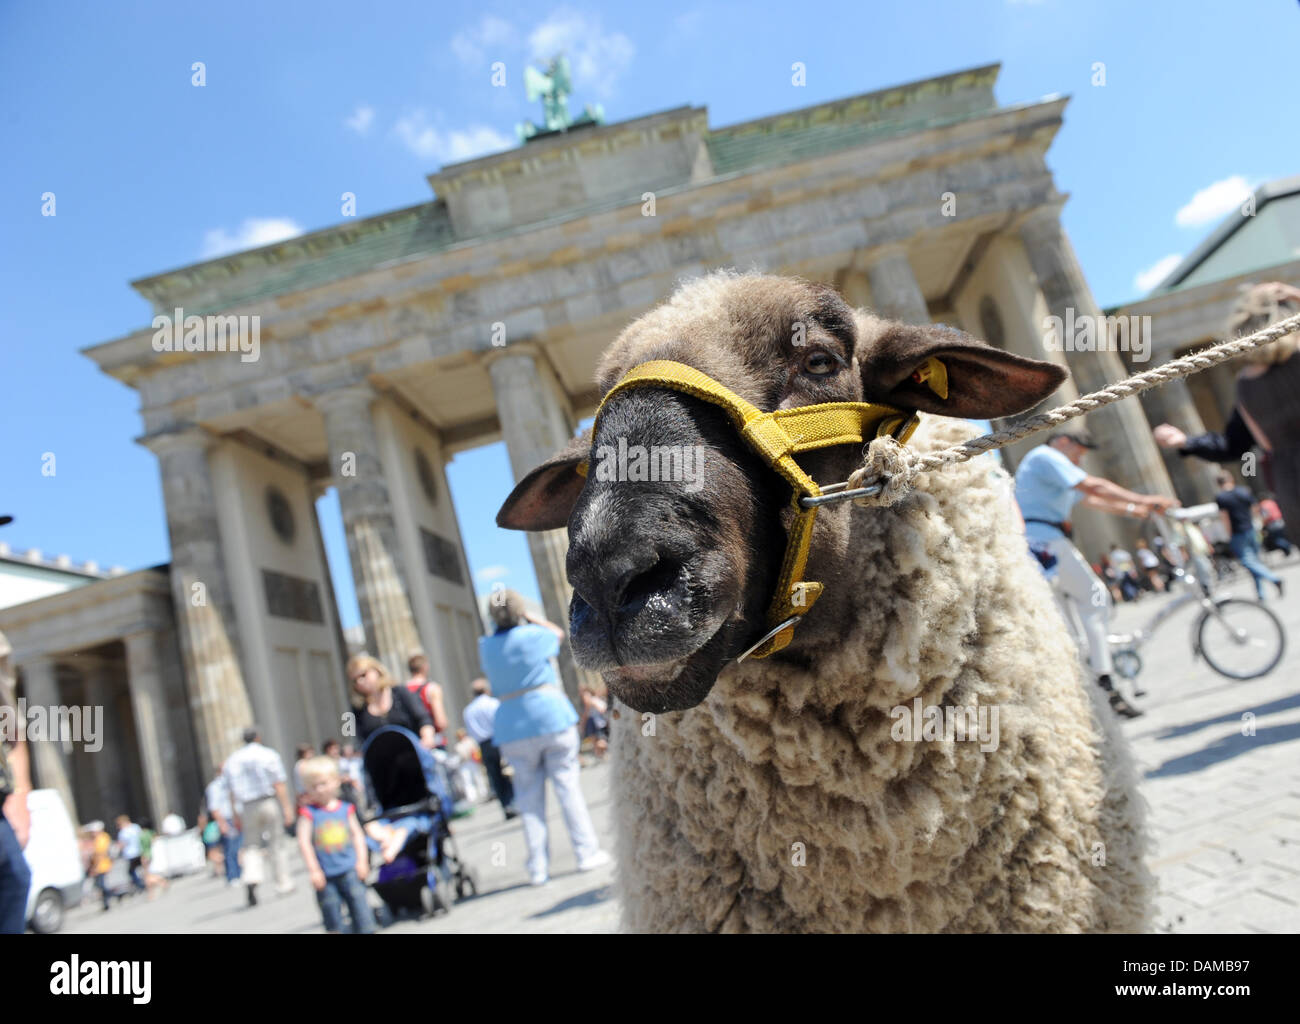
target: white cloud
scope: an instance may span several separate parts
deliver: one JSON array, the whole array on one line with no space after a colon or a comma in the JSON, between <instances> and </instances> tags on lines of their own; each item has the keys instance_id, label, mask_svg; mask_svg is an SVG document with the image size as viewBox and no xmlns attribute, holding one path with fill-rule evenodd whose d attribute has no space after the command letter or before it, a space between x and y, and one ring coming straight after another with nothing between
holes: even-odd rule
<instances>
[{"instance_id":1,"label":"white cloud","mask_svg":"<svg viewBox=\"0 0 1300 1024\"><path fill-rule=\"evenodd\" d=\"M363 137L367 134L374 119L375 113L374 109L367 105L363 104L358 106L353 114L344 121L345 126Z\"/></svg>"},{"instance_id":2,"label":"white cloud","mask_svg":"<svg viewBox=\"0 0 1300 1024\"><path fill-rule=\"evenodd\" d=\"M485 15L477 26L454 35L450 44L453 51L462 64L468 67L479 68L486 66L491 59L501 59L500 51L506 48L516 49L518 45L518 34L513 25L501 18L491 15ZM491 49L498 53L488 53Z\"/></svg>"},{"instance_id":3,"label":"white cloud","mask_svg":"<svg viewBox=\"0 0 1300 1024\"><path fill-rule=\"evenodd\" d=\"M201 258L210 259L234 252L273 244L303 234L303 228L288 218L249 218L244 220L236 232L232 234L224 228L211 229L205 233L201 253Z\"/></svg>"},{"instance_id":4,"label":"white cloud","mask_svg":"<svg viewBox=\"0 0 1300 1024\"><path fill-rule=\"evenodd\" d=\"M506 577L510 574L507 567L501 565L487 566L475 573L476 580L481 583L488 583Z\"/></svg>"},{"instance_id":5,"label":"white cloud","mask_svg":"<svg viewBox=\"0 0 1300 1024\"><path fill-rule=\"evenodd\" d=\"M419 157L436 161L441 164L455 163L515 146L516 140L503 134L490 126L479 124L462 129L443 130L430 123L428 116L423 110L418 110L399 119L394 126L394 131L404 144Z\"/></svg>"},{"instance_id":6,"label":"white cloud","mask_svg":"<svg viewBox=\"0 0 1300 1024\"><path fill-rule=\"evenodd\" d=\"M586 88L602 99L612 92L616 81L629 67L635 54L635 46L626 35L618 31L605 32L598 16L586 16L570 8L559 8L530 33L528 40L531 59L542 64L562 52L568 57L573 74L575 93ZM581 104L583 97L578 95L573 98Z\"/></svg>"},{"instance_id":7,"label":"white cloud","mask_svg":"<svg viewBox=\"0 0 1300 1024\"><path fill-rule=\"evenodd\" d=\"M1190 202L1179 209L1175 216L1175 223L1180 227L1196 227L1216 221L1243 204L1253 190L1243 176L1235 175L1216 182L1195 193Z\"/></svg>"},{"instance_id":8,"label":"white cloud","mask_svg":"<svg viewBox=\"0 0 1300 1024\"><path fill-rule=\"evenodd\" d=\"M1143 293L1149 292L1154 288L1182 261L1183 257L1178 254L1171 254L1162 258L1150 267L1140 272L1135 276L1134 283L1138 290Z\"/></svg>"}]
</instances>

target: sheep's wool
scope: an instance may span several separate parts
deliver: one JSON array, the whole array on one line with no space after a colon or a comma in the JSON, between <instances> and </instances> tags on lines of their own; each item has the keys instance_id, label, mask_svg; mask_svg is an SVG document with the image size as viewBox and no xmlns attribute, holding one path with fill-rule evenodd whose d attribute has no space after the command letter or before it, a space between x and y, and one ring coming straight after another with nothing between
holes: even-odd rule
<instances>
[{"instance_id":1,"label":"sheep's wool","mask_svg":"<svg viewBox=\"0 0 1300 1024\"><path fill-rule=\"evenodd\" d=\"M828 584L822 603L848 602L854 625L839 641L814 650L810 667L781 657L728 665L704 704L687 711L650 717L624 709L613 724L612 749L624 928L637 931L880 932L1039 932L1136 931L1148 928L1152 882L1144 864L1143 806L1125 744L1099 689L1086 679L1051 593L1014 522L1007 477L984 458L919 477L915 490L892 508L848 510L847 545L808 574ZM901 708L914 709L918 697L924 706L997 709L998 743L986 751L978 739L898 738ZM964 421L927 416L911 445L924 452L974 436ZM813 552L831 527L820 520Z\"/></svg>"}]
</instances>

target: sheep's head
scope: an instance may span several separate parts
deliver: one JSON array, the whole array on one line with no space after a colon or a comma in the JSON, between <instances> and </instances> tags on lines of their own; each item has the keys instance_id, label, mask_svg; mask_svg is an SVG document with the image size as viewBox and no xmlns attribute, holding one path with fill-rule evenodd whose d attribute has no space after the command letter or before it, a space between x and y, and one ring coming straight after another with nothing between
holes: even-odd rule
<instances>
[{"instance_id":1,"label":"sheep's head","mask_svg":"<svg viewBox=\"0 0 1300 1024\"><path fill-rule=\"evenodd\" d=\"M722 668L762 636L790 521L790 487L749 448L720 407L667 388L648 386L620 392L605 405L594 428L523 479L498 512L498 525L527 531L569 527L567 574L574 591L570 611L571 644L578 663L601 673L613 695L638 711L659 712L692 708L706 697ZM1002 352L949 327L903 325L850 309L833 289L796 279L756 275L715 274L681 287L669 300L626 328L603 357L596 376L605 394L635 365L662 358L693 366L764 411L837 401L874 402L952 416L991 418L1016 414L1050 395L1066 376L1059 366ZM860 446L846 445L803 454L799 462L815 480L842 480L861 462ZM931 357L939 357L949 372L946 400L912 375ZM797 653L802 627L789 651Z\"/></svg>"}]
</instances>

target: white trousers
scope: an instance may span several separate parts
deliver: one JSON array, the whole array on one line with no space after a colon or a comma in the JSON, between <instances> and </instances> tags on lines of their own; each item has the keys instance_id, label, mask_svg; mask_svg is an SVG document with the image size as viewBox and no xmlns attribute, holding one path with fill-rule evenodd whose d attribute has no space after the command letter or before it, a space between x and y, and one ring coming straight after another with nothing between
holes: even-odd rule
<instances>
[{"instance_id":1,"label":"white trousers","mask_svg":"<svg viewBox=\"0 0 1300 1024\"><path fill-rule=\"evenodd\" d=\"M281 806L275 795L244 805L241 812L244 858L242 881L248 885L260 884L265 878L264 860L269 856L278 890L283 891L291 890L293 883L289 873L288 844Z\"/></svg>"},{"instance_id":2,"label":"white trousers","mask_svg":"<svg viewBox=\"0 0 1300 1024\"><path fill-rule=\"evenodd\" d=\"M1068 538L1061 537L1050 542L1051 551L1057 558L1057 575L1052 583L1065 620L1082 644L1087 646L1089 664L1094 674L1098 676L1111 673L1113 668L1107 636L1110 630L1111 598L1106 585L1093 571L1082 555ZM1082 627L1082 638L1078 634L1078 626Z\"/></svg>"},{"instance_id":3,"label":"white trousers","mask_svg":"<svg viewBox=\"0 0 1300 1024\"><path fill-rule=\"evenodd\" d=\"M500 744L501 754L514 768L513 783L516 807L522 816L528 855L527 869L531 877L545 877L549 870L549 859L545 788L546 779L550 779L559 801L577 862L581 866L590 861L599 851L599 842L581 790L578 752L580 744L576 726L559 732Z\"/></svg>"}]
</instances>

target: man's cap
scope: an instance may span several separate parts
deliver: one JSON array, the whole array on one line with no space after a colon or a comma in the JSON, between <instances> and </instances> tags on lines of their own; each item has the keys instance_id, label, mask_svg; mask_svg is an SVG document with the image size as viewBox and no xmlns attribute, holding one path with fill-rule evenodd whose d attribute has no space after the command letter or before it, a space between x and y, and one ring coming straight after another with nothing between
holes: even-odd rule
<instances>
[{"instance_id":1,"label":"man's cap","mask_svg":"<svg viewBox=\"0 0 1300 1024\"><path fill-rule=\"evenodd\" d=\"M1049 438L1049 443L1061 437L1068 438L1083 447L1089 449L1096 449L1100 447L1086 427L1078 426L1053 432Z\"/></svg>"}]
</instances>

